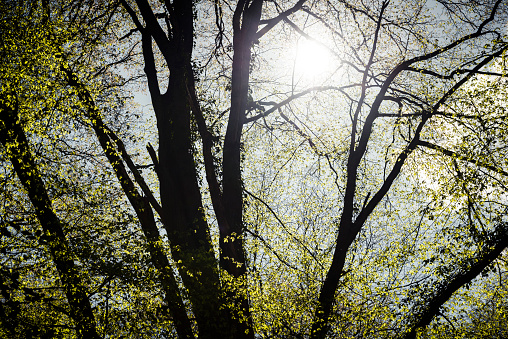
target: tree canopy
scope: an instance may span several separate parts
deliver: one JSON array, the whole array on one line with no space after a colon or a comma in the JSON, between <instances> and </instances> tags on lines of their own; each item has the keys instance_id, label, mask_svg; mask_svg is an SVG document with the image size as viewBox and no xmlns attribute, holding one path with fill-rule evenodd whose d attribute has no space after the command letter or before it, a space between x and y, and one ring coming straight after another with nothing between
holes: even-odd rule
<instances>
[{"instance_id":1,"label":"tree canopy","mask_svg":"<svg viewBox=\"0 0 508 339\"><path fill-rule=\"evenodd\" d=\"M437 338L500 338L508 336L507 274L508 218L508 129L506 65L508 3L502 0L371 0L359 2L343 0L193 0L71 0L1 0L0 15L0 338Z\"/></svg>"}]
</instances>

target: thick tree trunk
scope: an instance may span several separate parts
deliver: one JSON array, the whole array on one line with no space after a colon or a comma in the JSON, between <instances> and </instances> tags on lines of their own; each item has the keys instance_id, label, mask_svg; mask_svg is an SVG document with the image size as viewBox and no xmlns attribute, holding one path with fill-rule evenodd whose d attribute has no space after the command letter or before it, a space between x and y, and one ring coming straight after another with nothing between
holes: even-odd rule
<instances>
[{"instance_id":1,"label":"thick tree trunk","mask_svg":"<svg viewBox=\"0 0 508 339\"><path fill-rule=\"evenodd\" d=\"M215 258L207 223L202 203L193 153L192 139L190 125L190 111L187 101L187 92L185 86L185 67L171 73L170 86L160 108L157 112L159 139L159 163L158 170L160 181L160 193L164 220L173 255L183 281L188 290L193 312L197 320L200 338L214 338L221 337L223 322L220 316L220 287L217 262Z\"/></svg>"},{"instance_id":2,"label":"thick tree trunk","mask_svg":"<svg viewBox=\"0 0 508 339\"><path fill-rule=\"evenodd\" d=\"M68 68L62 65L61 68L67 78L67 82L74 88L87 111L100 144L117 177L124 192L139 219L143 232L147 239L151 260L160 275L160 279L170 315L173 319L175 328L180 338L193 338L193 331L173 272L169 261L162 247L162 240L150 205L149 198L141 196L126 169L121 156L115 147L113 137L117 140L116 146L121 148L120 152L124 152L123 156L126 161L131 164L130 168L136 177L136 173L140 177L139 173L126 153L123 143L105 126L101 115L89 91Z\"/></svg>"},{"instance_id":3,"label":"thick tree trunk","mask_svg":"<svg viewBox=\"0 0 508 339\"><path fill-rule=\"evenodd\" d=\"M223 206L216 212L220 230L221 267L234 279L236 287L225 287L225 300L221 294L222 290L219 279L219 270L215 257L204 212L193 151L193 137L191 131L191 116L190 105L198 106L190 93L195 93L195 89L186 88L194 85L191 58L193 47L194 14L192 1L182 1L166 2L171 29L167 36L160 26L147 0L137 0L137 3L147 27L142 26L133 10L124 2L126 8L143 36L143 51L145 59L145 69L153 105L156 114L159 137L159 149L158 170L163 219L171 245L172 253L185 286L188 290L193 312L196 318L200 337L243 338L253 338L252 322L245 290L246 261L243 246L243 204L240 159L242 129L248 90L250 55L250 48L258 26L263 0L240 1L235 12L235 26L232 92L232 104L224 146L223 163L223 194L214 190L214 207ZM162 94L158 81L152 48L152 37L158 46L167 63L170 73L169 85L166 93Z\"/></svg>"},{"instance_id":4,"label":"thick tree trunk","mask_svg":"<svg viewBox=\"0 0 508 339\"><path fill-rule=\"evenodd\" d=\"M162 219L168 236L173 257L192 305L192 311L196 321L200 338L219 338L223 336L225 326L221 311L221 299L218 264L214 254L205 213L204 213L193 151L193 138L191 132L191 117L186 86L190 68L194 34L193 29L194 21L193 2L180 0L165 3L171 28L168 35L161 28L149 3L145 0L136 1L146 26L142 26L133 9L124 0L123 4L139 30L142 34L145 63L145 71L157 122L159 141L159 155L157 172L160 180L160 196L162 208ZM168 88L166 93L162 94L158 81L152 45L154 39L165 60L170 72Z\"/></svg>"},{"instance_id":5,"label":"thick tree trunk","mask_svg":"<svg viewBox=\"0 0 508 339\"><path fill-rule=\"evenodd\" d=\"M226 215L227 223L220 226L221 267L234 277L237 285L228 291L235 307L232 311L232 319L240 320L232 323L235 327L235 331L238 338L254 338L248 300L245 293L246 285L246 261L243 240L244 231L243 222L243 187L241 173L241 139L248 96L251 55L251 46L258 28L263 1L259 0L251 1L239 1L233 19L234 36L233 45L234 50L231 87L231 107L224 144L223 157L223 206L226 206Z\"/></svg>"}]
</instances>

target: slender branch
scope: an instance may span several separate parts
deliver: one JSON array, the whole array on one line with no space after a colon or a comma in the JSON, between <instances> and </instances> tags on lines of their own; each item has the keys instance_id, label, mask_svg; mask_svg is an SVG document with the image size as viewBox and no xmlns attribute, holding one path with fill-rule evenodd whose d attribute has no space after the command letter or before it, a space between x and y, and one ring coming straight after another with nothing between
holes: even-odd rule
<instances>
[{"instance_id":1,"label":"slender branch","mask_svg":"<svg viewBox=\"0 0 508 339\"><path fill-rule=\"evenodd\" d=\"M139 29L138 28L134 28L130 30L129 31L129 32L119 38L119 41L121 41L129 37L134 33L139 31Z\"/></svg>"},{"instance_id":2,"label":"slender branch","mask_svg":"<svg viewBox=\"0 0 508 339\"><path fill-rule=\"evenodd\" d=\"M301 271L303 270L299 269L286 261L284 258L282 258L280 254L275 251L271 245L262 237L257 233L252 231L247 228L244 230L255 238L261 241L265 247L269 250L276 256L279 261L289 268L296 271Z\"/></svg>"},{"instance_id":3,"label":"slender branch","mask_svg":"<svg viewBox=\"0 0 508 339\"><path fill-rule=\"evenodd\" d=\"M319 91L336 90L341 91L347 87L324 86L315 86L317 87L312 87L300 92L290 96L284 100L279 103L268 103L273 106L265 111L254 116L244 119L244 124L246 124L267 116L275 111L288 104L294 100L312 92Z\"/></svg>"},{"instance_id":4,"label":"slender branch","mask_svg":"<svg viewBox=\"0 0 508 339\"><path fill-rule=\"evenodd\" d=\"M287 122L292 125L299 135L305 139L309 144L309 145L316 155L328 157L325 153L321 152L318 150L316 145L310 136L298 126L295 122L290 119L284 114L280 108L279 109L279 113L282 118Z\"/></svg>"},{"instance_id":5,"label":"slender branch","mask_svg":"<svg viewBox=\"0 0 508 339\"><path fill-rule=\"evenodd\" d=\"M151 158L154 165L155 172L156 172L159 177L159 163L156 152L155 151L153 147L149 142L146 147L149 154Z\"/></svg>"},{"instance_id":6,"label":"slender branch","mask_svg":"<svg viewBox=\"0 0 508 339\"><path fill-rule=\"evenodd\" d=\"M293 239L297 241L304 250L311 255L311 256L321 268L324 269L324 267L321 262L317 259L314 253L299 239L294 235L290 231L283 221L282 221L274 210L263 200L244 188L243 191L253 198L258 201L267 208L270 213L274 216L277 221L283 228L288 234L290 234Z\"/></svg>"},{"instance_id":7,"label":"slender branch","mask_svg":"<svg viewBox=\"0 0 508 339\"><path fill-rule=\"evenodd\" d=\"M262 23L267 24L255 34L255 40L258 40L280 22L287 19L290 15L296 12L301 9L306 0L299 0L294 6L287 10L281 13L277 16L271 19L263 21Z\"/></svg>"},{"instance_id":8,"label":"slender branch","mask_svg":"<svg viewBox=\"0 0 508 339\"><path fill-rule=\"evenodd\" d=\"M366 96L366 90L367 78L369 70L373 63L374 56L377 48L377 43L379 36L383 14L387 7L390 1L384 1L382 5L378 19L376 25L376 29L374 35L374 39L370 56L363 75L362 84L362 89L359 101L358 102L356 110L353 117L351 132L350 150L351 160L354 159L356 139L356 131L358 122L358 118ZM353 192L354 195L354 189Z\"/></svg>"},{"instance_id":9,"label":"slender branch","mask_svg":"<svg viewBox=\"0 0 508 339\"><path fill-rule=\"evenodd\" d=\"M467 156L462 155L457 153L458 152L451 151L441 146L425 141L421 140L418 142L418 146L423 146L440 152L455 159L457 159L468 162L475 165L488 169L494 172L502 175L508 177L508 172L502 169L495 166L489 164L480 160L480 158L473 159Z\"/></svg>"},{"instance_id":10,"label":"slender branch","mask_svg":"<svg viewBox=\"0 0 508 339\"><path fill-rule=\"evenodd\" d=\"M498 257L508 245L508 226L503 224L496 227L497 228L486 242L483 248L480 249L475 256L459 264L452 263L453 271L460 270L456 274L445 278L437 284L430 284L426 286L419 286L417 291L424 291L419 293L424 300L424 305L418 304L411 311L411 316L409 330L400 337L402 339L415 339L417 334L418 329L425 328L439 312L442 305L447 302L454 292L477 277L480 273Z\"/></svg>"},{"instance_id":11,"label":"slender branch","mask_svg":"<svg viewBox=\"0 0 508 339\"><path fill-rule=\"evenodd\" d=\"M453 71L448 74L440 74L436 72L429 70L416 68L412 67L409 67L405 70L409 71L433 76L442 79L453 79L455 75L463 74L467 74L473 71L469 69L457 69ZM508 75L500 73L484 71L477 71L476 74L483 75L487 75L501 77L507 77Z\"/></svg>"},{"instance_id":12,"label":"slender branch","mask_svg":"<svg viewBox=\"0 0 508 339\"><path fill-rule=\"evenodd\" d=\"M147 81L148 87L156 115L160 112L161 100L162 98L155 63L155 59L152 46L152 39L150 35L145 32L142 36L142 48L145 64L144 71L147 77Z\"/></svg>"},{"instance_id":13,"label":"slender branch","mask_svg":"<svg viewBox=\"0 0 508 339\"><path fill-rule=\"evenodd\" d=\"M133 174L136 181L149 201L153 207L157 212L162 219L163 217L161 204L160 206L159 202L155 198L151 190L146 183L143 177L127 152L125 146L123 142L110 128L105 125L103 125L105 131L108 135L116 144L120 152L123 159Z\"/></svg>"}]
</instances>

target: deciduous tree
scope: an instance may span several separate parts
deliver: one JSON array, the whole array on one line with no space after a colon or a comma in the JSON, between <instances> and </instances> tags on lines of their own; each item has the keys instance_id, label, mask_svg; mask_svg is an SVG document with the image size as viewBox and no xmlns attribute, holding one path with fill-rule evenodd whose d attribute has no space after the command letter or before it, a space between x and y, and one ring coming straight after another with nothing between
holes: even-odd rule
<instances>
[{"instance_id":1,"label":"deciduous tree","mask_svg":"<svg viewBox=\"0 0 508 339\"><path fill-rule=\"evenodd\" d=\"M505 275L507 270L498 261L508 244L506 201L505 55L507 47L504 26L508 7L504 1L369 1L361 4L345 1L169 1L8 1L2 2L0 68L1 73L0 116L2 220L1 293L2 336L27 336L229 338L280 337L392 337L411 338L432 336L441 328L481 328L464 316L482 304L470 301L484 291L499 291L492 274ZM131 84L147 86L150 106L141 114L132 97L140 89ZM327 68L311 67L321 55Z\"/></svg>"}]
</instances>

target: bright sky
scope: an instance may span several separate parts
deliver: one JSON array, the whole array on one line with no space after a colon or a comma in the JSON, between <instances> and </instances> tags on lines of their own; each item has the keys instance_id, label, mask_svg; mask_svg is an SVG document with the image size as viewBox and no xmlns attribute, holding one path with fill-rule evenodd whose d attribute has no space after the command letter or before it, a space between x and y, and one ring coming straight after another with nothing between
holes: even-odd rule
<instances>
[{"instance_id":1,"label":"bright sky","mask_svg":"<svg viewBox=\"0 0 508 339\"><path fill-rule=\"evenodd\" d=\"M329 73L332 57L329 51L325 47L314 41L302 38L298 42L296 51L295 70L295 79L298 81L311 82L316 79L325 76Z\"/></svg>"}]
</instances>

